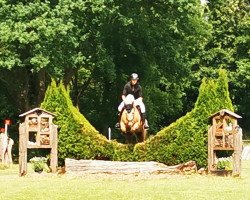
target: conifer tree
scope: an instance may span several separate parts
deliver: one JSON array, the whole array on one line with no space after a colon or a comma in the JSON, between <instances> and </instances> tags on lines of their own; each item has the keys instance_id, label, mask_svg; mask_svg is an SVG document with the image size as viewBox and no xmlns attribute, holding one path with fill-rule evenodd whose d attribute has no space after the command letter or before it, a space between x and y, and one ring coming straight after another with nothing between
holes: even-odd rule
<instances>
[{"instance_id":1,"label":"conifer tree","mask_svg":"<svg viewBox=\"0 0 250 200\"><path fill-rule=\"evenodd\" d=\"M69 91L66 90L65 86L61 83L57 86L55 81L52 81L51 85L48 87L44 101L41 106L43 108L47 110L56 114L55 122L59 127L59 131L58 138L59 136L58 148L59 158L62 162L64 158L85 159L97 159L120 160L131 159L132 154L127 152L129 151L128 146L120 144L115 141L110 142L92 126L89 122L79 111L76 107L74 107L69 95Z\"/></svg>"},{"instance_id":2,"label":"conifer tree","mask_svg":"<svg viewBox=\"0 0 250 200\"><path fill-rule=\"evenodd\" d=\"M205 79L204 78L199 90L199 96L193 110L156 134L156 136L145 142L145 145L137 145L135 148L135 153L139 160L155 160L171 165L177 164L191 160L195 160L199 166L206 166L207 162L207 136L209 120L208 119L212 114L224 108L233 110L233 106L229 97L227 76L225 70L219 69L219 77L216 79Z\"/></svg>"},{"instance_id":3,"label":"conifer tree","mask_svg":"<svg viewBox=\"0 0 250 200\"><path fill-rule=\"evenodd\" d=\"M200 87L198 99L193 110L170 125L158 132L155 136L150 138L143 143L136 144L135 146L121 144L115 141L109 141L94 128L72 103L68 92L61 82L58 87L53 80L47 91L45 99L42 105L43 108L56 114L56 123L60 127L58 150L60 159L65 159L66 157L78 159L103 159L129 161L156 161L172 165L181 163L193 160L197 162L198 166L207 166L207 137L209 118L212 114L222 109L228 109L233 111L233 107L229 97L227 77L225 70L220 69L218 79L204 79Z\"/></svg>"}]
</instances>

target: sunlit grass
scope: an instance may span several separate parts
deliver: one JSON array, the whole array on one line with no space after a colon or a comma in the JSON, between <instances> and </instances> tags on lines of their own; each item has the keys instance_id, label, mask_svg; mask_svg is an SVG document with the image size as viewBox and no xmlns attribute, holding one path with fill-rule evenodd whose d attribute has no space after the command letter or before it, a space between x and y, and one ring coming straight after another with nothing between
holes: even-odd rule
<instances>
[{"instance_id":1,"label":"sunlit grass","mask_svg":"<svg viewBox=\"0 0 250 200\"><path fill-rule=\"evenodd\" d=\"M18 165L14 165L12 169L4 169L0 170L0 199L26 199L24 200L35 199L37 200L42 199L88 199L92 200L101 199L115 199L124 200L141 199L145 200L154 199L186 199L197 199L222 200L226 199L243 200L250 200L249 189L250 191L250 161L244 161L242 166L242 175L240 178L226 177L219 177L208 175L192 175L180 176L174 175L170 176L156 175L151 176L147 175L132 176L130 175L89 175L77 176L67 175L45 174L47 173L39 174L35 173L29 168L29 173L24 177L19 177L18 172Z\"/></svg>"}]
</instances>

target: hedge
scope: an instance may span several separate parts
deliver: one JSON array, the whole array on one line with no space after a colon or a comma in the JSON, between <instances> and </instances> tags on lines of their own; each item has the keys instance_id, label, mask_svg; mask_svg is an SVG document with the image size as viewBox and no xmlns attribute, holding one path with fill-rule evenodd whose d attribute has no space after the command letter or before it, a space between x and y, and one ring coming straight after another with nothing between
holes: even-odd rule
<instances>
[{"instance_id":1,"label":"hedge","mask_svg":"<svg viewBox=\"0 0 250 200\"><path fill-rule=\"evenodd\" d=\"M46 91L46 95L41 107L57 115L55 122L60 128L59 135L58 154L61 161L67 157L78 159L101 159L127 161L156 161L164 163L168 165L173 165L191 160L197 161L198 166L207 166L207 132L209 123L208 118L217 111L225 108L233 111L233 106L229 97L227 76L225 70L219 69L218 78L208 79L203 79L202 83L199 90L199 95L194 108L184 116L180 118L175 122L161 130L154 136L149 138L143 143L132 145L121 144L116 141L109 141L93 127L85 117L81 114L77 108L73 106L69 93L61 82L57 86L54 80Z\"/></svg>"}]
</instances>

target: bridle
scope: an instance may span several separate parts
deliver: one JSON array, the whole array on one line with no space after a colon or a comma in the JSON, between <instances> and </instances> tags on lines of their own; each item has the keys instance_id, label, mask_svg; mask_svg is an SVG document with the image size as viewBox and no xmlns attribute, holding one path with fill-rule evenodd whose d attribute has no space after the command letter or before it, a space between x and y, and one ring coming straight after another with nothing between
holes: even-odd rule
<instances>
[{"instance_id":1,"label":"bridle","mask_svg":"<svg viewBox=\"0 0 250 200\"><path fill-rule=\"evenodd\" d=\"M128 122L128 125L131 126L132 126L134 122L134 118L135 110L133 107L133 105L126 105L125 110L126 108L126 118Z\"/></svg>"}]
</instances>

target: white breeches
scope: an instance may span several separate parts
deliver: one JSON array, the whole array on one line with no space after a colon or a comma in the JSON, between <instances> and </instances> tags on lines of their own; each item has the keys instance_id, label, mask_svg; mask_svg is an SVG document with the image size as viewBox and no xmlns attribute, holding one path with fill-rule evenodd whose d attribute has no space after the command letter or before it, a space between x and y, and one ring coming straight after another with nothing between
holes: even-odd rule
<instances>
[{"instance_id":1,"label":"white breeches","mask_svg":"<svg viewBox=\"0 0 250 200\"><path fill-rule=\"evenodd\" d=\"M142 100L141 99L137 99L135 100L134 101L134 106L138 106L136 105L140 106L141 112L141 113L145 113L146 111L145 106ZM124 105L124 101L122 101L118 107L118 110L120 113L123 108L125 104Z\"/></svg>"}]
</instances>

